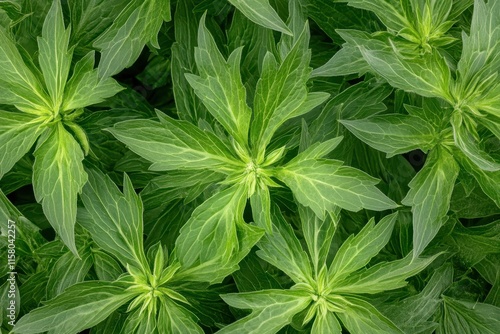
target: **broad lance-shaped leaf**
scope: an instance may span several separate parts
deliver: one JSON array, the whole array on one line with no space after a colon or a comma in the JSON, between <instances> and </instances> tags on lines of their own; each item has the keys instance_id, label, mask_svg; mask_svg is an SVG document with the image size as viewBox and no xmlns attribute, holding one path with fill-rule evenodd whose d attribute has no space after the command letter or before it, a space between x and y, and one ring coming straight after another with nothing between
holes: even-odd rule
<instances>
[{"instance_id":1,"label":"broad lance-shaped leaf","mask_svg":"<svg viewBox=\"0 0 500 334\"><path fill-rule=\"evenodd\" d=\"M331 283L333 293L350 294L373 294L396 289L403 287L407 285L406 279L419 273L435 260L434 259L441 254L428 258L414 258L410 254L402 259L389 262L381 262L371 267L364 269L352 274L345 278Z\"/></svg>"},{"instance_id":2,"label":"broad lance-shaped leaf","mask_svg":"<svg viewBox=\"0 0 500 334\"><path fill-rule=\"evenodd\" d=\"M318 275L320 269L326 262L334 235L339 222L340 214L340 208L337 207L334 211L330 211L323 220L321 219L309 208L299 205L299 214L300 216L302 229L307 246L313 265L315 274Z\"/></svg>"},{"instance_id":3,"label":"broad lance-shaped leaf","mask_svg":"<svg viewBox=\"0 0 500 334\"><path fill-rule=\"evenodd\" d=\"M43 114L48 115L50 112L50 102L42 84L37 77L25 63L14 42L2 27L0 30L0 104L14 105L20 110L30 113L41 115Z\"/></svg>"},{"instance_id":4,"label":"broad lance-shaped leaf","mask_svg":"<svg viewBox=\"0 0 500 334\"><path fill-rule=\"evenodd\" d=\"M414 258L418 257L438 232L445 220L450 204L450 200L456 179L459 171L459 167L450 153L444 148L439 147L431 151L424 166L413 179L409 184L410 190L402 202L405 205L412 206L413 220L413 238Z\"/></svg>"},{"instance_id":5,"label":"broad lance-shaped leaf","mask_svg":"<svg viewBox=\"0 0 500 334\"><path fill-rule=\"evenodd\" d=\"M197 323L197 319L192 313L182 306L174 302L168 298L162 298L159 308L157 323L157 328L159 333L183 334L187 333L192 334L203 334L204 332L201 327Z\"/></svg>"},{"instance_id":6,"label":"broad lance-shaped leaf","mask_svg":"<svg viewBox=\"0 0 500 334\"><path fill-rule=\"evenodd\" d=\"M371 334L404 334L401 330L387 318L383 315L373 306L365 300L351 296L345 296L344 298L346 302L343 306L343 312L335 313L349 331L349 333L358 334L370 333Z\"/></svg>"},{"instance_id":7,"label":"broad lance-shaped leaf","mask_svg":"<svg viewBox=\"0 0 500 334\"><path fill-rule=\"evenodd\" d=\"M283 217L278 207L274 205L271 212L274 227L272 233L266 233L258 243L259 251L256 252L258 256L267 262L280 269L296 283L307 282L312 282L313 276L309 259L306 252L305 253L291 226Z\"/></svg>"},{"instance_id":8,"label":"broad lance-shaped leaf","mask_svg":"<svg viewBox=\"0 0 500 334\"><path fill-rule=\"evenodd\" d=\"M450 236L450 240L456 255L460 258L461 262L471 267L475 266L487 256L490 254L496 254L500 253L500 219L491 223L482 225L465 228L460 222L456 222L453 231Z\"/></svg>"},{"instance_id":9,"label":"broad lance-shaped leaf","mask_svg":"<svg viewBox=\"0 0 500 334\"><path fill-rule=\"evenodd\" d=\"M463 123L467 122L459 111L453 114L451 121L453 128L454 139L457 146L468 158L482 170L493 172L500 170L500 163L495 161L494 159L485 152L481 150L478 144L469 132L466 125Z\"/></svg>"},{"instance_id":10,"label":"broad lance-shaped leaf","mask_svg":"<svg viewBox=\"0 0 500 334\"><path fill-rule=\"evenodd\" d=\"M266 232L272 232L271 204L271 199L270 194L269 187L266 186L262 187L258 186L260 187L256 187L255 193L250 197L250 201L252 212L253 218L256 225L266 230Z\"/></svg>"},{"instance_id":11,"label":"broad lance-shaped leaf","mask_svg":"<svg viewBox=\"0 0 500 334\"><path fill-rule=\"evenodd\" d=\"M126 286L122 283L114 282L91 281L76 284L67 289L64 293L49 301L43 306L34 310L20 318L13 329L11 333L28 334L32 334L50 331L55 333L66 334L76 333L96 325L105 319L114 311L134 297L134 293L126 291Z\"/></svg>"},{"instance_id":12,"label":"broad lance-shaped leaf","mask_svg":"<svg viewBox=\"0 0 500 334\"><path fill-rule=\"evenodd\" d=\"M483 0L474 0L474 10L471 23L469 36L464 33L462 34L463 40L463 47L461 57L457 67L460 74L460 79L465 88L471 81L478 83L500 70L500 58L497 56L500 51L500 45L497 43L500 38L500 2L490 0L486 2Z\"/></svg>"},{"instance_id":13,"label":"broad lance-shaped leaf","mask_svg":"<svg viewBox=\"0 0 500 334\"><path fill-rule=\"evenodd\" d=\"M336 52L332 58L328 62L312 71L311 77L326 77L341 76L353 74L357 74L360 77L370 70L370 67L364 59L358 47L356 46L345 43L340 50Z\"/></svg>"},{"instance_id":14,"label":"broad lance-shaped leaf","mask_svg":"<svg viewBox=\"0 0 500 334\"><path fill-rule=\"evenodd\" d=\"M329 269L329 278L333 283L341 280L357 270L367 265L372 258L379 253L382 248L386 245L389 240L397 218L397 213L384 217L376 226L373 218L368 222L358 234L349 236L336 253L335 257Z\"/></svg>"},{"instance_id":15,"label":"broad lance-shaped leaf","mask_svg":"<svg viewBox=\"0 0 500 334\"><path fill-rule=\"evenodd\" d=\"M371 11L377 16L388 29L395 32L399 32L405 28L410 28L413 26L411 24L404 15L404 11L402 5L400 1L389 0L373 0L369 1L363 0L340 0L343 2L347 2L349 6L352 6L361 9Z\"/></svg>"},{"instance_id":16,"label":"broad lance-shaped leaf","mask_svg":"<svg viewBox=\"0 0 500 334\"><path fill-rule=\"evenodd\" d=\"M423 55L419 57L406 58L394 50L398 47L396 42L387 39L383 41L375 39L369 34L357 31L349 30L342 30L338 33L350 44L358 46L364 58L373 70L387 80L391 86L410 92L413 92L426 97L438 97L452 102L453 100L450 95L449 88L451 80L451 73L445 61L438 52Z\"/></svg>"},{"instance_id":17,"label":"broad lance-shaped leaf","mask_svg":"<svg viewBox=\"0 0 500 334\"><path fill-rule=\"evenodd\" d=\"M333 334L342 334L342 328L339 321L333 312L328 312L324 314L317 313L313 325L311 329L311 334L322 334L326 333Z\"/></svg>"},{"instance_id":18,"label":"broad lance-shaped leaf","mask_svg":"<svg viewBox=\"0 0 500 334\"><path fill-rule=\"evenodd\" d=\"M124 175L123 194L112 180L101 172L93 169L87 169L89 179L83 190L81 197L87 212L79 214L79 223L90 232L94 241L102 248L117 258L124 266L132 265L139 269L146 270L147 266L143 245L143 220L142 216L143 210L142 202L136 193L130 180L126 174Z\"/></svg>"},{"instance_id":19,"label":"broad lance-shaped leaf","mask_svg":"<svg viewBox=\"0 0 500 334\"><path fill-rule=\"evenodd\" d=\"M57 261L51 269L46 289L47 293L47 300L51 299L62 293L69 287L84 280L93 263L92 255L93 255L86 245L82 245L78 247L78 252L81 258L80 259L76 257L69 251L57 259Z\"/></svg>"},{"instance_id":20,"label":"broad lance-shaped leaf","mask_svg":"<svg viewBox=\"0 0 500 334\"><path fill-rule=\"evenodd\" d=\"M239 10L250 20L257 24L262 26L288 35L292 35L292 33L285 23L281 19L274 9L273 9L268 0L228 0L233 5Z\"/></svg>"},{"instance_id":21,"label":"broad lance-shaped leaf","mask_svg":"<svg viewBox=\"0 0 500 334\"><path fill-rule=\"evenodd\" d=\"M387 153L387 157L391 157L395 155L408 152L416 149L420 149L426 152L434 146L438 135L432 126L426 121L419 117L415 116L396 114L388 114L384 115L355 120L344 120L340 121L344 126L358 138L372 147L383 152Z\"/></svg>"},{"instance_id":22,"label":"broad lance-shaped leaf","mask_svg":"<svg viewBox=\"0 0 500 334\"><path fill-rule=\"evenodd\" d=\"M76 219L77 203L77 196L88 179L82 163L84 155L80 146L70 133L65 129L60 121L51 127L49 131L40 138L34 153L35 159L33 170L33 187L36 200L42 203L43 210L47 219L68 248L76 255L77 253L74 236L74 227Z\"/></svg>"},{"instance_id":23,"label":"broad lance-shaped leaf","mask_svg":"<svg viewBox=\"0 0 500 334\"><path fill-rule=\"evenodd\" d=\"M419 294L410 296L392 303L381 306L381 311L385 314L406 333L411 334L426 333L430 333L439 325L431 320L433 316L441 305L442 301L441 296L446 289L453 283L453 266L449 263L447 263L434 271L431 278L428 282L423 290ZM422 331L425 327L426 331Z\"/></svg>"},{"instance_id":24,"label":"broad lance-shaped leaf","mask_svg":"<svg viewBox=\"0 0 500 334\"><path fill-rule=\"evenodd\" d=\"M106 78L100 79L98 69L94 69L95 53L96 52L92 51L87 54L75 64L72 75L66 86L63 102L61 109L64 111L76 109L102 102L107 98L113 96L120 91L124 89L112 78Z\"/></svg>"},{"instance_id":25,"label":"broad lance-shaped leaf","mask_svg":"<svg viewBox=\"0 0 500 334\"><path fill-rule=\"evenodd\" d=\"M42 37L38 37L39 57L39 61L47 89L48 89L52 102L51 106L53 111L58 111L62 103L63 95L71 64L73 50L68 50L70 34L70 30L65 28L62 10L60 0L54 0L50 9L45 19L42 30Z\"/></svg>"},{"instance_id":26,"label":"broad lance-shaped leaf","mask_svg":"<svg viewBox=\"0 0 500 334\"><path fill-rule=\"evenodd\" d=\"M213 117L225 128L227 132L233 136L241 146L246 147L248 142L248 135L251 116L251 111L246 102L246 91L241 80L240 71L240 61L242 53L242 48L235 49L226 61L218 49L214 39L205 25L205 14L201 19L198 31L198 45L195 49L195 58L198 69L200 75L188 74L185 75L188 81Z\"/></svg>"},{"instance_id":27,"label":"broad lance-shaped leaf","mask_svg":"<svg viewBox=\"0 0 500 334\"><path fill-rule=\"evenodd\" d=\"M108 129L114 136L129 147L132 151L153 163L150 168L151 170L162 171L178 169L210 169L218 171L238 164L227 147L220 139L210 132L204 131L186 121L180 121L172 119L158 112L161 122L157 122L150 120L134 120L119 122L112 129Z\"/></svg>"},{"instance_id":28,"label":"broad lance-shaped leaf","mask_svg":"<svg viewBox=\"0 0 500 334\"><path fill-rule=\"evenodd\" d=\"M485 334L497 334L500 327L500 308L490 304L457 300L443 295L443 310L440 325L436 332L438 334L464 333Z\"/></svg>"},{"instance_id":29,"label":"broad lance-shaped leaf","mask_svg":"<svg viewBox=\"0 0 500 334\"><path fill-rule=\"evenodd\" d=\"M170 21L170 0L147 0L143 1L131 1L127 7L122 11L107 30L96 39L93 46L101 51L102 56L98 66L100 77L104 79L118 73L124 69L132 65L138 58L145 44L149 42L155 47L159 48L157 37L159 31L162 25L163 21Z\"/></svg>"},{"instance_id":30,"label":"broad lance-shaped leaf","mask_svg":"<svg viewBox=\"0 0 500 334\"><path fill-rule=\"evenodd\" d=\"M257 334L272 334L276 333L283 327L291 322L293 316L306 308L312 301L311 296L307 293L301 291L283 290L264 290L253 292L221 295L222 299L231 306L241 309L253 310L251 314L221 329L218 334L240 333Z\"/></svg>"},{"instance_id":31,"label":"broad lance-shaped leaf","mask_svg":"<svg viewBox=\"0 0 500 334\"><path fill-rule=\"evenodd\" d=\"M308 94L306 84L311 71L309 67L311 52L308 48L309 40L309 30L307 24L291 50L281 64L278 64L273 54L268 52L264 58L261 77L257 84L253 107L254 113L250 135L251 141L258 153L263 155L267 146L276 130L287 120L308 112L326 100L329 95L325 93L312 93ZM256 159L260 160L264 157L260 156Z\"/></svg>"},{"instance_id":32,"label":"broad lance-shaped leaf","mask_svg":"<svg viewBox=\"0 0 500 334\"><path fill-rule=\"evenodd\" d=\"M358 211L363 208L373 210L381 211L397 207L397 204L387 197L379 190L375 186L378 182L378 180L355 168L344 166L339 161L322 159L315 160L311 160L299 161L288 164L278 170L276 176L288 186L292 191L298 202L303 205L311 208L320 219L324 219L326 211L330 211L334 210L336 206L352 211Z\"/></svg>"},{"instance_id":33,"label":"broad lance-shaped leaf","mask_svg":"<svg viewBox=\"0 0 500 334\"><path fill-rule=\"evenodd\" d=\"M43 119L35 116L23 113L18 113L0 110L0 180L31 148L36 140L45 129L42 125Z\"/></svg>"},{"instance_id":34,"label":"broad lance-shaped leaf","mask_svg":"<svg viewBox=\"0 0 500 334\"><path fill-rule=\"evenodd\" d=\"M204 280L211 282L220 280L233 271L237 269L237 264L250 250L262 235L262 231L245 223L243 219L243 212L247 199L246 187L238 184L215 194L194 210L191 217L181 229L176 242L176 254L183 268L188 269L192 267L211 265L215 266L220 273L205 277ZM248 234L253 241L249 243L244 239Z\"/></svg>"},{"instance_id":35,"label":"broad lance-shaped leaf","mask_svg":"<svg viewBox=\"0 0 500 334\"><path fill-rule=\"evenodd\" d=\"M500 187L498 186L500 183L500 171L493 172L485 171L481 169L469 159L467 157L455 154L455 156L463 169L473 176L479 184L483 192L496 203L497 206L500 207Z\"/></svg>"}]
</instances>

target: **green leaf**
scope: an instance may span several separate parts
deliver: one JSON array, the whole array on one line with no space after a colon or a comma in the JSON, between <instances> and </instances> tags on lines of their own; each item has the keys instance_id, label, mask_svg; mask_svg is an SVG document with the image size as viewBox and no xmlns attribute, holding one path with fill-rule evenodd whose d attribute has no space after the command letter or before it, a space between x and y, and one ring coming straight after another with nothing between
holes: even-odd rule
<instances>
[{"instance_id":1,"label":"green leaf","mask_svg":"<svg viewBox=\"0 0 500 334\"><path fill-rule=\"evenodd\" d=\"M500 170L500 164L485 152L480 149L479 145L468 130L467 121L463 119L463 115L459 112L455 112L452 117L451 121L453 128L453 133L456 146L475 164L482 170L493 172Z\"/></svg>"},{"instance_id":2,"label":"green leaf","mask_svg":"<svg viewBox=\"0 0 500 334\"><path fill-rule=\"evenodd\" d=\"M487 196L493 200L497 207L500 207L500 187L497 186L500 184L500 171L493 172L487 171L482 170L469 159L465 157L459 155L455 155L463 168L470 174L474 177L479 184L481 189Z\"/></svg>"},{"instance_id":3,"label":"green leaf","mask_svg":"<svg viewBox=\"0 0 500 334\"><path fill-rule=\"evenodd\" d=\"M205 25L205 14L200 21L198 33L198 47L195 48L195 56L196 62L200 75L186 74L186 78L195 91L196 95L200 98L213 117L234 137L241 146L246 147L248 142L248 134L251 116L251 111L246 102L246 91L241 80L240 73L240 61L242 53L242 48L235 49L226 61L218 48L214 39Z\"/></svg>"},{"instance_id":4,"label":"green leaf","mask_svg":"<svg viewBox=\"0 0 500 334\"><path fill-rule=\"evenodd\" d=\"M196 73L196 65L194 57L194 50L197 40L197 32L200 15L191 9L198 3L194 0L187 0L185 1L177 2L173 20L175 33L175 38L176 42L171 46L171 75L173 92L176 104L176 108L180 119L188 120L195 124L201 119L207 119L207 111L200 100L197 96L185 77L185 73Z\"/></svg>"},{"instance_id":5,"label":"green leaf","mask_svg":"<svg viewBox=\"0 0 500 334\"><path fill-rule=\"evenodd\" d=\"M51 105L53 113L57 115L63 101L63 95L71 64L73 49L68 50L70 34L70 29L65 28L63 15L60 0L53 0L52 5L45 19L42 29L42 37L38 37L39 57L39 61L45 82L52 101Z\"/></svg>"},{"instance_id":6,"label":"green leaf","mask_svg":"<svg viewBox=\"0 0 500 334\"><path fill-rule=\"evenodd\" d=\"M374 218L369 221L358 234L349 236L336 253L335 257L329 269L329 277L330 281L335 282L343 279L362 267L366 266L373 257L378 254L387 243L390 238L398 215L396 213L383 217L376 226Z\"/></svg>"},{"instance_id":7,"label":"green leaf","mask_svg":"<svg viewBox=\"0 0 500 334\"><path fill-rule=\"evenodd\" d=\"M496 56L500 50L500 47L497 42L500 38L500 4L496 1L475 0L473 13L469 36L464 33L462 35L463 43L463 47L460 60L457 65L459 76L459 84L463 90L459 93L466 95L470 89L477 89L477 85L500 70L500 59ZM485 92L478 92L477 93L482 94Z\"/></svg>"},{"instance_id":8,"label":"green leaf","mask_svg":"<svg viewBox=\"0 0 500 334\"><path fill-rule=\"evenodd\" d=\"M80 259L75 257L72 252L67 252L59 258L51 269L49 278L47 284L47 300L51 299L62 293L67 288L77 283L82 282L90 269L92 265L92 259L91 254L85 245L78 248L78 252L81 256Z\"/></svg>"},{"instance_id":9,"label":"green leaf","mask_svg":"<svg viewBox=\"0 0 500 334\"><path fill-rule=\"evenodd\" d=\"M342 329L338 319L336 317L333 312L328 312L324 314L317 314L315 319L311 330L311 334L326 334L324 333L333 334L342 334Z\"/></svg>"},{"instance_id":10,"label":"green leaf","mask_svg":"<svg viewBox=\"0 0 500 334\"><path fill-rule=\"evenodd\" d=\"M13 105L20 110L30 113L40 115L50 115L50 103L47 94L38 78L26 64L11 37L7 35L3 28L0 29L0 104L6 104Z\"/></svg>"},{"instance_id":11,"label":"green leaf","mask_svg":"<svg viewBox=\"0 0 500 334\"><path fill-rule=\"evenodd\" d=\"M193 268L195 275L205 281L212 282L221 280L237 268L238 263L249 251L262 235L262 231L243 222L243 212L247 198L245 187L239 184L215 194L195 209L191 217L181 229L180 234L176 242L176 255L184 269ZM216 273L203 277L202 270L210 270L217 269ZM249 243L244 238L250 238Z\"/></svg>"},{"instance_id":12,"label":"green leaf","mask_svg":"<svg viewBox=\"0 0 500 334\"><path fill-rule=\"evenodd\" d=\"M336 148L340 143L344 137L340 136L321 142L316 142L310 145L304 150L298 154L291 160L287 164L292 164L296 162L306 161L309 160L320 159L326 156Z\"/></svg>"},{"instance_id":13,"label":"green leaf","mask_svg":"<svg viewBox=\"0 0 500 334\"><path fill-rule=\"evenodd\" d=\"M161 115L161 123L150 120L133 120L116 123L113 129L108 129L116 138L128 146L132 151L153 163L149 169L156 171L161 171L179 169L211 169L216 171L233 166L244 165L237 162L225 144L213 134L207 131L203 131L186 121L179 121L171 119Z\"/></svg>"},{"instance_id":14,"label":"green leaf","mask_svg":"<svg viewBox=\"0 0 500 334\"><path fill-rule=\"evenodd\" d=\"M369 303L361 299L354 297L349 297L345 296L346 304L342 306L345 312L336 313L336 314L351 334L362 334L366 333L377 334L384 334L393 333L402 334L403 332L393 324L390 320L385 317L374 307Z\"/></svg>"},{"instance_id":15,"label":"green leaf","mask_svg":"<svg viewBox=\"0 0 500 334\"><path fill-rule=\"evenodd\" d=\"M269 3L269 0L228 0L233 5L240 11L250 20L257 24L262 26L288 35L292 35L292 33L285 23L284 23L276 12Z\"/></svg>"},{"instance_id":16,"label":"green leaf","mask_svg":"<svg viewBox=\"0 0 500 334\"><path fill-rule=\"evenodd\" d=\"M293 316L306 308L311 302L311 297L306 293L298 291L282 290L264 290L255 292L222 295L223 300L231 306L241 309L251 309L252 313L248 316L230 324L219 331L218 334L232 333L265 334L272 334L277 332L286 325L290 323Z\"/></svg>"},{"instance_id":17,"label":"green leaf","mask_svg":"<svg viewBox=\"0 0 500 334\"><path fill-rule=\"evenodd\" d=\"M358 47L353 45L345 44L343 45L343 46L328 62L312 71L311 76L312 78L319 77L324 77L343 76L352 74L356 74L360 77L370 71L370 67L363 57Z\"/></svg>"},{"instance_id":18,"label":"green leaf","mask_svg":"<svg viewBox=\"0 0 500 334\"><path fill-rule=\"evenodd\" d=\"M250 201L251 205L253 218L256 225L261 228L265 229L269 234L272 230L271 205L271 199L269 189L268 187L256 187L255 193L250 197Z\"/></svg>"},{"instance_id":19,"label":"green leaf","mask_svg":"<svg viewBox=\"0 0 500 334\"><path fill-rule=\"evenodd\" d=\"M303 206L299 205L299 213L301 221L302 229L304 236L313 265L316 277L319 273L320 268L325 264L330 250L333 238L338 226L340 218L340 208L337 208L333 211L328 213L323 220L317 217L312 210Z\"/></svg>"},{"instance_id":20,"label":"green leaf","mask_svg":"<svg viewBox=\"0 0 500 334\"><path fill-rule=\"evenodd\" d=\"M420 149L425 152L433 148L436 143L438 136L433 127L426 121L421 118L415 116L396 114L385 114L387 115L375 116L364 119L352 120L342 120L341 123L358 138L372 147L378 150L385 152L389 158L395 155L405 153L416 149Z\"/></svg>"},{"instance_id":21,"label":"green leaf","mask_svg":"<svg viewBox=\"0 0 500 334\"><path fill-rule=\"evenodd\" d=\"M332 290L333 293L350 294L373 294L396 289L403 287L407 285L406 279L417 274L427 267L439 254L429 258L413 258L412 254L410 254L402 259L389 262L381 262L369 268L361 270L339 281L335 281Z\"/></svg>"},{"instance_id":22,"label":"green leaf","mask_svg":"<svg viewBox=\"0 0 500 334\"><path fill-rule=\"evenodd\" d=\"M123 269L117 261L113 257L102 251L93 250L94 269L99 280L106 281L113 281L117 279L123 273Z\"/></svg>"},{"instance_id":23,"label":"green leaf","mask_svg":"<svg viewBox=\"0 0 500 334\"><path fill-rule=\"evenodd\" d=\"M34 155L35 159L33 170L33 187L36 200L42 203L43 210L47 219L68 248L77 256L74 235L74 228L77 210L77 196L81 191L83 186L87 181L87 174L84 169L82 162L84 155L80 146L64 127L60 121L51 127L49 132L39 139Z\"/></svg>"},{"instance_id":24,"label":"green leaf","mask_svg":"<svg viewBox=\"0 0 500 334\"><path fill-rule=\"evenodd\" d=\"M409 92L413 92L426 97L437 97L442 98L448 101L453 101L449 91L449 87L451 80L450 70L443 57L437 52L431 53L427 53L419 57L407 57L402 55L403 50L399 50L397 43L387 38L383 40L372 39L370 35L356 31L344 30L338 32L349 44L353 44L358 46L364 58L373 70L387 80L392 86Z\"/></svg>"},{"instance_id":25,"label":"green leaf","mask_svg":"<svg viewBox=\"0 0 500 334\"><path fill-rule=\"evenodd\" d=\"M132 265L147 272L148 267L143 248L143 220L142 216L143 208L141 199L136 193L130 180L126 174L123 176L123 194L109 177L94 169L88 169L89 180L83 189L81 198L88 214L79 213L79 223L90 232L95 242L103 249L116 257L125 266Z\"/></svg>"},{"instance_id":26,"label":"green leaf","mask_svg":"<svg viewBox=\"0 0 500 334\"><path fill-rule=\"evenodd\" d=\"M434 237L437 233L447 218L447 214L450 206L450 201L456 179L459 171L459 167L450 153L445 149L439 147L430 152L424 166L412 180L409 184L410 190L402 202L403 205L412 206L413 220L413 238L414 258L418 257Z\"/></svg>"},{"instance_id":27,"label":"green leaf","mask_svg":"<svg viewBox=\"0 0 500 334\"><path fill-rule=\"evenodd\" d=\"M443 316L439 327L435 333L440 334L465 333L478 334L494 334L498 332L498 328L500 328L500 308L492 305L482 303L461 301L449 297L443 296L444 303L443 306Z\"/></svg>"},{"instance_id":28,"label":"green leaf","mask_svg":"<svg viewBox=\"0 0 500 334\"><path fill-rule=\"evenodd\" d=\"M430 333L439 325L431 320L433 316L441 305L441 294L453 283L453 267L448 263L435 270L431 278L424 288L420 293L387 305L382 312L385 314L407 334ZM421 331L422 328L427 328L427 331Z\"/></svg>"},{"instance_id":29,"label":"green leaf","mask_svg":"<svg viewBox=\"0 0 500 334\"><path fill-rule=\"evenodd\" d=\"M77 44L75 53L82 55L92 50L92 42L109 27L124 8L130 2L125 0L88 0L84 3L77 1L68 1L69 13L69 19L71 26L71 34L70 45Z\"/></svg>"},{"instance_id":30,"label":"green leaf","mask_svg":"<svg viewBox=\"0 0 500 334\"><path fill-rule=\"evenodd\" d=\"M313 279L310 262L306 252L303 249L292 228L288 222L286 222L279 209L273 205L272 213L273 227L273 231L264 235L258 244L259 250L255 253L262 259L283 271L288 276L296 283L307 282L311 282Z\"/></svg>"},{"instance_id":31,"label":"green leaf","mask_svg":"<svg viewBox=\"0 0 500 334\"><path fill-rule=\"evenodd\" d=\"M370 1L362 0L341 0L351 6L361 9L372 11L382 22L388 29L399 33L402 29L413 26L407 19L404 14L403 6L400 1L392 0L374 0Z\"/></svg>"},{"instance_id":32,"label":"green leaf","mask_svg":"<svg viewBox=\"0 0 500 334\"><path fill-rule=\"evenodd\" d=\"M278 171L276 176L286 184L291 189L299 203L303 205L311 208L320 219L324 219L325 211L333 211L336 206L352 211L358 211L363 208L380 211L397 207L397 205L374 186L378 183L378 180L352 167L342 166L340 161L320 159L322 160L309 160L294 162L286 165Z\"/></svg>"},{"instance_id":33,"label":"green leaf","mask_svg":"<svg viewBox=\"0 0 500 334\"><path fill-rule=\"evenodd\" d=\"M261 77L257 84L254 101L254 117L250 134L252 144L259 154L263 154L273 135L280 126L287 120L308 112L326 100L330 94L322 93L312 93L308 94L306 84L311 71L309 67L311 52L308 48L309 40L309 32L308 25L304 25L302 32L284 60L279 64L272 53L267 52L263 60Z\"/></svg>"},{"instance_id":34,"label":"green leaf","mask_svg":"<svg viewBox=\"0 0 500 334\"><path fill-rule=\"evenodd\" d=\"M78 332L96 325L105 319L113 312L132 298L134 294L126 291L126 287L122 283L95 281L91 281L76 284L69 288L62 294L46 303L46 305L32 311L21 318L16 324L12 332L25 334L38 333L49 331L62 334L70 334Z\"/></svg>"},{"instance_id":35,"label":"green leaf","mask_svg":"<svg viewBox=\"0 0 500 334\"><path fill-rule=\"evenodd\" d=\"M0 179L9 171L10 171L17 161L21 159L32 147L36 140L45 129L42 125L43 119L32 115L12 112L0 110Z\"/></svg>"},{"instance_id":36,"label":"green leaf","mask_svg":"<svg viewBox=\"0 0 500 334\"><path fill-rule=\"evenodd\" d=\"M91 105L103 102L107 98L113 96L120 91L124 89L112 78L99 79L99 74L97 69L94 69L94 64L95 52L92 51L87 54L75 64L72 75L66 86L63 102L61 110L64 111L81 108Z\"/></svg>"},{"instance_id":37,"label":"green leaf","mask_svg":"<svg viewBox=\"0 0 500 334\"><path fill-rule=\"evenodd\" d=\"M204 332L197 323L196 318L192 313L182 306L175 303L168 298L162 298L159 308L158 314L157 329L159 333L185 334L203 334Z\"/></svg>"},{"instance_id":38,"label":"green leaf","mask_svg":"<svg viewBox=\"0 0 500 334\"><path fill-rule=\"evenodd\" d=\"M239 292L248 292L269 289L280 289L281 285L277 280L277 278L268 270L268 266L254 253L250 252L239 264L240 269L232 274L234 280Z\"/></svg>"},{"instance_id":39,"label":"green leaf","mask_svg":"<svg viewBox=\"0 0 500 334\"><path fill-rule=\"evenodd\" d=\"M495 221L486 225L474 226L466 229L460 222L456 224L450 237L457 251L457 255L470 267L474 266L490 254L500 253L500 220Z\"/></svg>"},{"instance_id":40,"label":"green leaf","mask_svg":"<svg viewBox=\"0 0 500 334\"><path fill-rule=\"evenodd\" d=\"M96 48L101 50L102 56L98 66L100 78L106 78L116 74L133 64L139 56L145 44L149 42L155 47L159 48L157 37L159 31L162 25L163 21L170 21L170 0L147 0L142 2L136 1L130 2L115 19L112 25L102 34L96 39L93 45Z\"/></svg>"}]
</instances>

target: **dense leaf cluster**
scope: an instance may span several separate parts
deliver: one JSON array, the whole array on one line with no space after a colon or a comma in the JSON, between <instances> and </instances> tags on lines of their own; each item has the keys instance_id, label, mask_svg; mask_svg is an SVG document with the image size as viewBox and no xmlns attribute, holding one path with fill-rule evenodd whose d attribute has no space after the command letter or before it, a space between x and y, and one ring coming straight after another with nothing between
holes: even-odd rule
<instances>
[{"instance_id":1,"label":"dense leaf cluster","mask_svg":"<svg viewBox=\"0 0 500 334\"><path fill-rule=\"evenodd\" d=\"M141 0L10 0L0 1L0 249L1 332L74 334L86 330L93 334L280 333L410 333L498 333L500 321L500 1L490 0Z\"/></svg>"}]
</instances>

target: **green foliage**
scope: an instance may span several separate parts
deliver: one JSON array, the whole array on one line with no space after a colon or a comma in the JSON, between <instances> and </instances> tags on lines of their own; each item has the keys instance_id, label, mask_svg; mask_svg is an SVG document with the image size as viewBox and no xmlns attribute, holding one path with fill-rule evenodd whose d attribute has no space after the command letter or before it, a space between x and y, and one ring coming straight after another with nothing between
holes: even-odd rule
<instances>
[{"instance_id":1,"label":"green foliage","mask_svg":"<svg viewBox=\"0 0 500 334\"><path fill-rule=\"evenodd\" d=\"M0 1L0 250L0 319L0 332L71 334L88 330L93 334L278 333L410 333L496 333L500 327L500 92L499 74L500 2L493 0L245 0L132 0L8 1Z\"/></svg>"}]
</instances>

